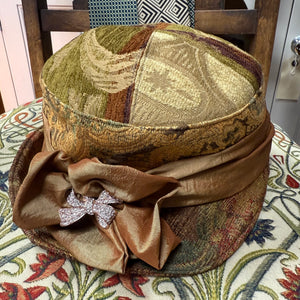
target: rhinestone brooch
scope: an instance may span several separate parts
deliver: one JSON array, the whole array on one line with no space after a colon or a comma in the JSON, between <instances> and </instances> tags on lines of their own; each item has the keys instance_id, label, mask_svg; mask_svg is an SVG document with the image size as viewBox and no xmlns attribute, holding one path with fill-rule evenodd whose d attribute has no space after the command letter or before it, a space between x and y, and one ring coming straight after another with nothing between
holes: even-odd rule
<instances>
[{"instance_id":1,"label":"rhinestone brooch","mask_svg":"<svg viewBox=\"0 0 300 300\"><path fill-rule=\"evenodd\" d=\"M115 209L112 205L120 204L124 201L122 201L113 197L105 190L102 191L98 198L94 198L83 196L83 200L79 200L76 195L73 188L67 197L67 202L71 207L63 208L59 209L60 222L60 226L64 227L74 223L80 219L87 214L90 215L95 215L97 221L102 228L106 229L112 222L116 215Z\"/></svg>"}]
</instances>

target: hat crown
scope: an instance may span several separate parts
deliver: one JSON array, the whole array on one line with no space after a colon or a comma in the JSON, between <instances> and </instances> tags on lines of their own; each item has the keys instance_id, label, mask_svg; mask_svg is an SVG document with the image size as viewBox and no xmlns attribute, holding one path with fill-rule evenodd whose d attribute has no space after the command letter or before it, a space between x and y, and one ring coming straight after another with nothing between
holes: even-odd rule
<instances>
[{"instance_id":1,"label":"hat crown","mask_svg":"<svg viewBox=\"0 0 300 300\"><path fill-rule=\"evenodd\" d=\"M261 77L259 65L248 55L237 49L232 45L189 28L178 25L159 24L143 26L103 26L89 31L76 39L52 57L47 63L43 72L43 78L46 85L51 92L64 103L76 110L105 119L142 126L180 126L193 124L223 117L236 111L248 104L260 85Z\"/></svg>"},{"instance_id":2,"label":"hat crown","mask_svg":"<svg viewBox=\"0 0 300 300\"><path fill-rule=\"evenodd\" d=\"M76 38L50 58L45 65L42 73L41 84L44 91L44 109L45 122L50 130L49 141L53 150L62 150L75 161L88 157L98 157L103 163L125 164L141 170L147 170L167 162L198 155L216 153L236 143L249 134L262 123L265 117L265 103L260 94L262 78L260 66L254 58L224 40L181 25L169 24L157 24L140 26L103 26L89 31Z\"/></svg>"}]
</instances>

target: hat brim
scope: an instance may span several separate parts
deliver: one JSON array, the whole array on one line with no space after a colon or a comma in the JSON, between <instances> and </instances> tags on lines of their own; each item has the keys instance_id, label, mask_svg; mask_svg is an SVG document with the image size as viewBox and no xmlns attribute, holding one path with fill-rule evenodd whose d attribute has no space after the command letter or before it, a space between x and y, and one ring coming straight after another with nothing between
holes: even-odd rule
<instances>
[{"instance_id":1,"label":"hat brim","mask_svg":"<svg viewBox=\"0 0 300 300\"><path fill-rule=\"evenodd\" d=\"M267 166L262 173L255 181L242 191L230 197L211 203L195 206L179 208L163 208L160 215L167 221L173 231L182 241L180 245L172 252L162 270L157 270L138 259L130 259L127 266L126 272L142 275L163 276L181 276L198 274L214 268L220 265L234 253L241 245L254 226L261 210L266 190L269 171ZM42 150L44 136L42 132L37 131L30 135L23 143L18 151L11 168L9 178L9 192L12 205L14 204L18 191L28 171L30 163L35 154ZM35 244L58 255L73 259L75 258L52 237L49 231L45 227L32 230L23 230L29 239Z\"/></svg>"}]
</instances>

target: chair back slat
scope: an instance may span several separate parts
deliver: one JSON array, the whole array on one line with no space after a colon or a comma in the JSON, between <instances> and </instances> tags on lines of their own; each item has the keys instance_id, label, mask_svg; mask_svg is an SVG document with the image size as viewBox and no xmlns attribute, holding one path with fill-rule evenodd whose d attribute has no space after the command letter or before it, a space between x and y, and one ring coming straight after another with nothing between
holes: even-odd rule
<instances>
[{"instance_id":1,"label":"chair back slat","mask_svg":"<svg viewBox=\"0 0 300 300\"><path fill-rule=\"evenodd\" d=\"M225 0L198 0L196 1L195 2L195 10L202 10L200 9L206 10L223 9L225 8Z\"/></svg>"},{"instance_id":2,"label":"chair back slat","mask_svg":"<svg viewBox=\"0 0 300 300\"><path fill-rule=\"evenodd\" d=\"M258 14L257 10L196 10L195 13L195 28L210 33L218 35L235 34L239 35L250 34L255 34L257 29L257 16Z\"/></svg>"},{"instance_id":3,"label":"chair back slat","mask_svg":"<svg viewBox=\"0 0 300 300\"><path fill-rule=\"evenodd\" d=\"M86 31L90 28L89 17L89 10L54 10L42 9L40 13L41 13L41 25L42 31L62 31L81 32Z\"/></svg>"},{"instance_id":4,"label":"chair back slat","mask_svg":"<svg viewBox=\"0 0 300 300\"><path fill-rule=\"evenodd\" d=\"M197 10L195 13L195 28L207 32L214 34L255 34L257 27L257 10ZM89 29L89 14L87 10L53 10L41 9L41 23L43 31L85 31Z\"/></svg>"},{"instance_id":5,"label":"chair back slat","mask_svg":"<svg viewBox=\"0 0 300 300\"><path fill-rule=\"evenodd\" d=\"M250 42L249 52L259 61L262 66L263 71L265 80L265 92L268 81L269 75L274 42L279 8L280 4L280 0L256 0L255 4L255 8L258 12L258 21L256 34L252 36L251 43Z\"/></svg>"},{"instance_id":6,"label":"chair back slat","mask_svg":"<svg viewBox=\"0 0 300 300\"><path fill-rule=\"evenodd\" d=\"M225 7L225 0L199 0L195 1L195 9L198 10L203 9L207 10L212 9L224 9ZM88 1L84 0L73 0L73 9L83 10L87 10L88 8Z\"/></svg>"},{"instance_id":7,"label":"chair back slat","mask_svg":"<svg viewBox=\"0 0 300 300\"><path fill-rule=\"evenodd\" d=\"M49 58L52 53L52 46L50 32L41 30L40 17L40 10L47 8L47 0L40 0L36 1L30 0L22 0L23 9L24 15L24 20L26 29L27 41L31 65L31 69L33 81L36 97L40 97L42 93L39 81L40 74L45 61Z\"/></svg>"},{"instance_id":8,"label":"chair back slat","mask_svg":"<svg viewBox=\"0 0 300 300\"><path fill-rule=\"evenodd\" d=\"M84 0L73 0L73 9L84 10L88 10L88 1Z\"/></svg>"}]
</instances>

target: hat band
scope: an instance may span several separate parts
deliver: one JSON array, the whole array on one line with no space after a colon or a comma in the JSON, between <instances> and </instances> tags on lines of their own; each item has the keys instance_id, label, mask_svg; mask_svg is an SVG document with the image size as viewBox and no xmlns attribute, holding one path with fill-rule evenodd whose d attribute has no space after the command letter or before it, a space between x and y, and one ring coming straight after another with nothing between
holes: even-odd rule
<instances>
[{"instance_id":1,"label":"hat band","mask_svg":"<svg viewBox=\"0 0 300 300\"><path fill-rule=\"evenodd\" d=\"M84 159L74 164L62 151L43 151L37 154L32 161L27 175L17 195L14 205L14 222L23 229L32 229L46 226L51 235L76 258L83 263L102 269L124 273L131 252L138 258L158 269L162 268L172 250L177 246L180 241L172 231L166 221L160 218L160 207L180 207L198 205L223 199L232 196L245 188L250 184L261 174L268 164L270 148L274 130L267 114L265 121L252 133L236 144L218 153L184 159L166 164L151 170L144 172L127 166L103 164L97 159ZM104 189L113 197L123 201L122 206L118 208L114 219L107 229L101 228L94 217L84 218L79 222L64 228L59 226L61 220L59 214L60 209L70 207L66 201L68 193L71 189L84 196L97 198Z\"/></svg>"},{"instance_id":2,"label":"hat band","mask_svg":"<svg viewBox=\"0 0 300 300\"><path fill-rule=\"evenodd\" d=\"M47 150L62 150L75 161L85 158L98 157L102 162L127 165L143 171L149 170L166 163L189 157L217 153L233 145L251 133L264 122L266 111L265 102L260 89L245 107L221 119L216 119L185 126L166 127L138 126L116 122L107 119L97 118L90 114L82 113L59 101L48 89L44 87L43 114L44 127L49 127L45 132L45 136L49 141Z\"/></svg>"}]
</instances>

